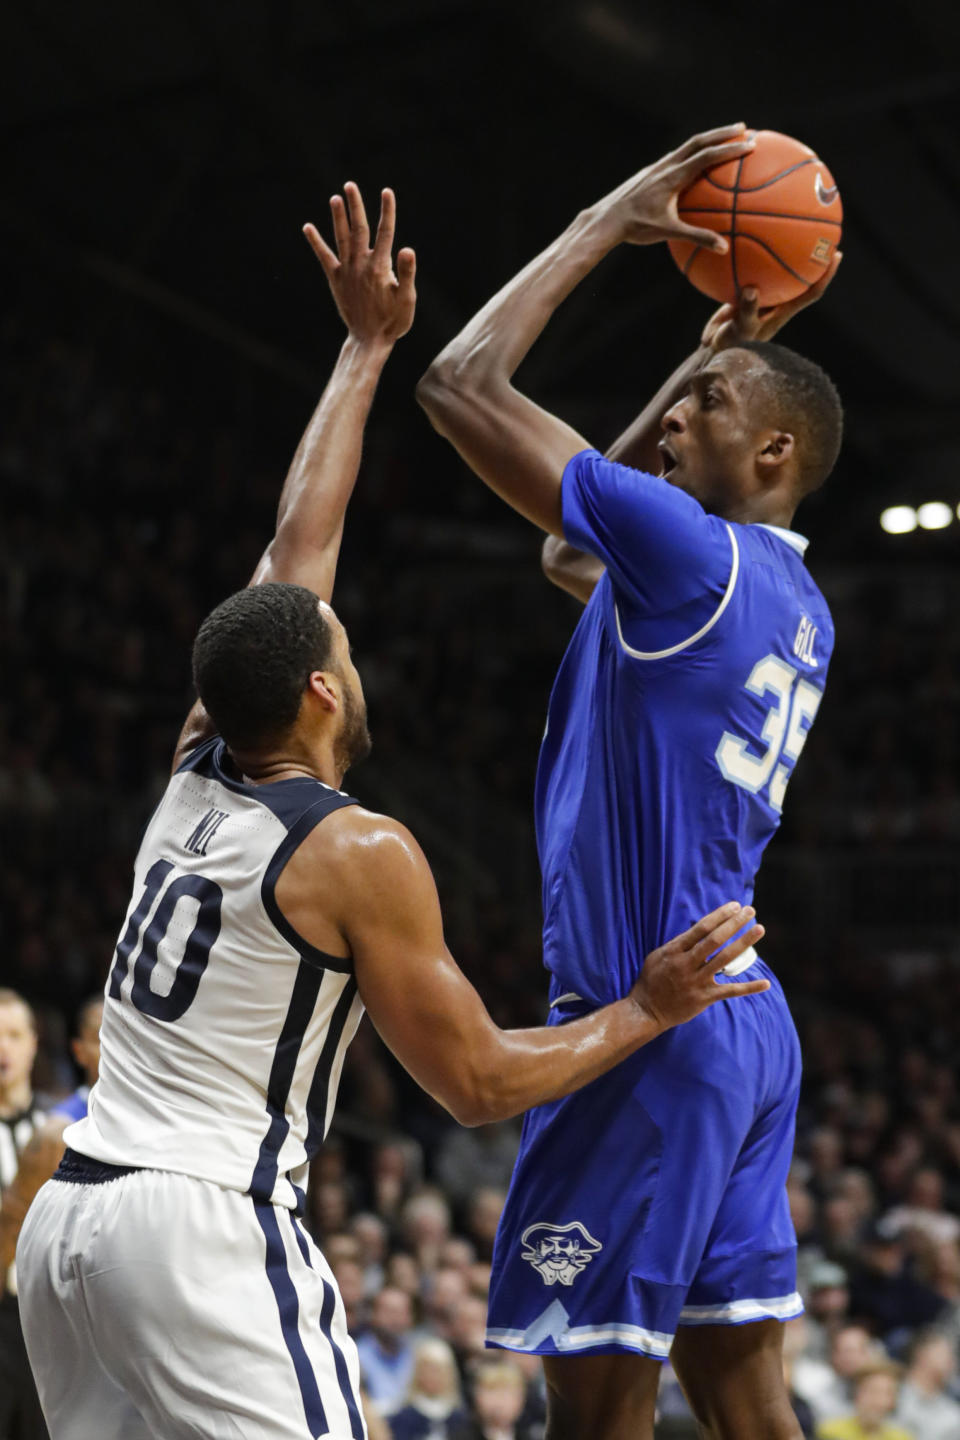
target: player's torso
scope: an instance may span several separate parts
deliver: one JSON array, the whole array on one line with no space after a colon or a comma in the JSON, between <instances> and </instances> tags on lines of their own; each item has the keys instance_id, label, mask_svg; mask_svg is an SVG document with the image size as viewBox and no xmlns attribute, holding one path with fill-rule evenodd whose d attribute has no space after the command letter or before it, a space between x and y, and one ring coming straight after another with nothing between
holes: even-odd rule
<instances>
[{"instance_id":1,"label":"player's torso","mask_svg":"<svg viewBox=\"0 0 960 1440\"><path fill-rule=\"evenodd\" d=\"M537 779L537 829L544 883L545 962L554 975L553 998L570 990L597 1005L626 992L639 970L644 954L721 902L749 899L762 851L779 824L787 784L819 705L834 637L829 611L788 535L757 526L733 526L737 570L725 604L704 634L667 654L630 653L629 618L620 614L609 578L603 579L580 622L555 683Z\"/></svg>"},{"instance_id":2,"label":"player's torso","mask_svg":"<svg viewBox=\"0 0 960 1440\"><path fill-rule=\"evenodd\" d=\"M290 1206L299 1204L305 1161L323 1138L334 1103L343 1057L363 1013L349 961L323 955L297 938L276 905L273 890L286 862L310 829L350 799L308 778L258 787L234 781L218 739L200 747L172 780L145 834L135 868L134 890L107 984L101 1039L100 1079L90 1094L89 1116L67 1131L68 1145L94 1158L114 1163L180 1171Z\"/></svg>"}]
</instances>

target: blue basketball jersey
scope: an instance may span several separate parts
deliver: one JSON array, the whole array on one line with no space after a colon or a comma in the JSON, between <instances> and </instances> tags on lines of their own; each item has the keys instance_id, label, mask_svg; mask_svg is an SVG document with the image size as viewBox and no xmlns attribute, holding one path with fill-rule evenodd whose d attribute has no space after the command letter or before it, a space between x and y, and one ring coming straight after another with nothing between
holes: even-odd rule
<instances>
[{"instance_id":1,"label":"blue basketball jersey","mask_svg":"<svg viewBox=\"0 0 960 1440\"><path fill-rule=\"evenodd\" d=\"M835 635L827 604L805 568L803 536L774 527L728 523L668 482L607 460L591 449L572 457L562 478L563 524L568 541L598 557L606 567L565 654L553 688L536 784L536 823L543 882L545 964L551 973L551 1002L571 993L597 1006L623 996L635 982L646 953L729 899L749 903L763 850L778 826L788 782L820 703Z\"/></svg>"}]
</instances>

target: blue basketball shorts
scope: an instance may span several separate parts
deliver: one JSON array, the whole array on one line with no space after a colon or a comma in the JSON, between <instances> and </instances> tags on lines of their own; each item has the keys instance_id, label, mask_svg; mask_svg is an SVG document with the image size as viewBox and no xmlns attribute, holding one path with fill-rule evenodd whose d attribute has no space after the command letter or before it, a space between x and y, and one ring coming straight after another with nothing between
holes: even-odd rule
<instances>
[{"instance_id":1,"label":"blue basketball shorts","mask_svg":"<svg viewBox=\"0 0 960 1440\"><path fill-rule=\"evenodd\" d=\"M803 1312L796 1286L796 1244L785 1188L792 1156L801 1067L797 1034L779 983L759 960L737 979L769 978L772 988L762 994L715 1004L696 1018L662 1035L604 1076L564 1099L533 1109L525 1118L521 1146L496 1241L489 1303L487 1345L542 1354L635 1352L664 1360L679 1325L741 1324L768 1318L784 1321ZM586 1009L578 1004L551 1013L551 1023L563 1023Z\"/></svg>"}]
</instances>

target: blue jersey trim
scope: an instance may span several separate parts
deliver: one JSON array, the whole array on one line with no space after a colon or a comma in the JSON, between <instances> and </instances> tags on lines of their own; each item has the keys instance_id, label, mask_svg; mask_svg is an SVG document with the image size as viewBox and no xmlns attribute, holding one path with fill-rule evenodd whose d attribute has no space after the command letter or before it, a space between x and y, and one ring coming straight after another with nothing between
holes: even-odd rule
<instances>
[{"instance_id":1,"label":"blue jersey trim","mask_svg":"<svg viewBox=\"0 0 960 1440\"><path fill-rule=\"evenodd\" d=\"M353 799L334 792L332 797L326 796L318 800L295 821L270 860L261 885L261 896L265 909L276 929L299 954L302 960L321 970L330 970L349 975L353 967L351 958L333 956L319 949L303 938L282 912L276 899L275 888L284 868L294 852L320 821L335 810L356 803Z\"/></svg>"},{"instance_id":2,"label":"blue jersey trim","mask_svg":"<svg viewBox=\"0 0 960 1440\"><path fill-rule=\"evenodd\" d=\"M332 1351L337 1379L349 1413L353 1440L365 1440L365 1434L359 1409L350 1379L345 1357L341 1349L333 1338L332 1325L336 1297L333 1287L322 1277L324 1297L320 1315L320 1328ZM291 1215L290 1222L301 1253L306 1264L313 1269L307 1240L295 1218Z\"/></svg>"},{"instance_id":3,"label":"blue jersey trim","mask_svg":"<svg viewBox=\"0 0 960 1440\"><path fill-rule=\"evenodd\" d=\"M294 1366L309 1432L315 1440L330 1433L316 1378L299 1333L300 1304L294 1283L290 1274L276 1211L272 1205L255 1200L254 1207L257 1219L266 1241L266 1270L277 1304L284 1342Z\"/></svg>"},{"instance_id":4,"label":"blue jersey trim","mask_svg":"<svg viewBox=\"0 0 960 1440\"><path fill-rule=\"evenodd\" d=\"M351 975L334 1010L311 1086L307 1103L308 1129L305 1146L308 1159L312 1159L322 1144L325 1136L326 1120L330 1080L335 1057L357 989L356 981Z\"/></svg>"},{"instance_id":5,"label":"blue jersey trim","mask_svg":"<svg viewBox=\"0 0 960 1440\"><path fill-rule=\"evenodd\" d=\"M286 1105L305 1033L316 1006L324 975L302 961L298 968L286 1017L276 1046L268 1083L266 1102L269 1125L261 1145L249 1191L257 1200L270 1201L277 1183L279 1154L290 1127L286 1112Z\"/></svg>"},{"instance_id":6,"label":"blue jersey trim","mask_svg":"<svg viewBox=\"0 0 960 1440\"><path fill-rule=\"evenodd\" d=\"M269 862L261 887L262 900L272 922L279 932L306 962L321 968L350 974L352 967L349 957L330 956L302 938L282 913L275 898L275 886L284 867L297 847L320 821L336 810L358 803L355 799L311 777L294 777L258 785L246 784L232 776L225 767L227 748L221 737L216 736L197 747L182 763L177 773L192 771L214 780L229 790L265 806L287 827L288 833Z\"/></svg>"}]
</instances>

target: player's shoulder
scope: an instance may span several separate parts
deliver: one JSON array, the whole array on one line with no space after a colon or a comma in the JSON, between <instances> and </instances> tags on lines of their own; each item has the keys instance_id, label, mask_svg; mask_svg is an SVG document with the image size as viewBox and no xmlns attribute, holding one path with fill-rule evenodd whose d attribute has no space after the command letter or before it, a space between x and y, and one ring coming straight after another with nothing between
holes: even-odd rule
<instances>
[{"instance_id":1,"label":"player's shoulder","mask_svg":"<svg viewBox=\"0 0 960 1440\"><path fill-rule=\"evenodd\" d=\"M321 862L325 868L353 874L369 875L374 872L402 869L422 860L422 852L412 832L401 822L392 817L366 808L357 802L334 811L304 839L297 852L302 863Z\"/></svg>"}]
</instances>

